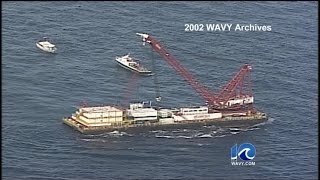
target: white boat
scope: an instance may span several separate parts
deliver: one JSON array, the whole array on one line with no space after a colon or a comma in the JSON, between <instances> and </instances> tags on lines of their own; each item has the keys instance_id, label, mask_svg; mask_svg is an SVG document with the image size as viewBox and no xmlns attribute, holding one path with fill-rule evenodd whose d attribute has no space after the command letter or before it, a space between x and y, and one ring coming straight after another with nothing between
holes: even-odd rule
<instances>
[{"instance_id":1,"label":"white boat","mask_svg":"<svg viewBox=\"0 0 320 180\"><path fill-rule=\"evenodd\" d=\"M56 46L49 41L48 38L45 37L41 40L37 41L36 46L42 50L48 52L53 53L57 50Z\"/></svg>"},{"instance_id":2,"label":"white boat","mask_svg":"<svg viewBox=\"0 0 320 180\"><path fill-rule=\"evenodd\" d=\"M119 65L129 70L136 72L140 74L147 75L153 75L152 71L151 71L144 67L140 64L134 59L127 54L127 55L120 57L116 57L115 60Z\"/></svg>"}]
</instances>

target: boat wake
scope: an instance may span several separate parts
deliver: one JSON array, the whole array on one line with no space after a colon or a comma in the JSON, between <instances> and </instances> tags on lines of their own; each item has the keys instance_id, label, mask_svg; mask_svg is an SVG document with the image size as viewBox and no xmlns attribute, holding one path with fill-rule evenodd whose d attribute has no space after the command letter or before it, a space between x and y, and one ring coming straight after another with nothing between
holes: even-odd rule
<instances>
[{"instance_id":1,"label":"boat wake","mask_svg":"<svg viewBox=\"0 0 320 180\"><path fill-rule=\"evenodd\" d=\"M257 124L251 127L257 127L269 124L272 124L275 119L273 118L269 118L267 121Z\"/></svg>"},{"instance_id":2,"label":"boat wake","mask_svg":"<svg viewBox=\"0 0 320 180\"><path fill-rule=\"evenodd\" d=\"M214 137L210 134L204 134L200 136L197 137L202 138L210 138Z\"/></svg>"},{"instance_id":3,"label":"boat wake","mask_svg":"<svg viewBox=\"0 0 320 180\"><path fill-rule=\"evenodd\" d=\"M203 126L202 128L196 129L183 129L161 130L154 130L147 132L136 134L130 134L126 132L117 130L110 132L100 134L90 135L83 135L85 136L84 141L102 141L98 139L111 138L130 137L135 136L152 137L166 139L192 139L215 138L221 138L229 136L235 135L249 131L252 131L260 129L260 126L265 124L265 123L261 123L259 124L245 128L229 127L231 128L224 128L213 126ZM273 118L271 121L267 122L266 123L273 123Z\"/></svg>"},{"instance_id":4,"label":"boat wake","mask_svg":"<svg viewBox=\"0 0 320 180\"><path fill-rule=\"evenodd\" d=\"M106 142L106 140L99 138L100 139L96 138L89 139L84 138L80 139L80 140L88 142Z\"/></svg>"},{"instance_id":5,"label":"boat wake","mask_svg":"<svg viewBox=\"0 0 320 180\"><path fill-rule=\"evenodd\" d=\"M162 135L157 135L154 137L159 138L166 138L170 139L175 138L174 136Z\"/></svg>"},{"instance_id":6,"label":"boat wake","mask_svg":"<svg viewBox=\"0 0 320 180\"><path fill-rule=\"evenodd\" d=\"M177 139L189 139L210 138L222 138L228 136L235 135L241 133L247 132L248 131L252 131L260 129L261 128L256 126L245 128L238 128L234 127L230 128L224 128L212 126L203 126L203 128L199 129L176 129L169 131L157 130L159 131L150 131L149 134L154 137L158 138Z\"/></svg>"},{"instance_id":7,"label":"boat wake","mask_svg":"<svg viewBox=\"0 0 320 180\"><path fill-rule=\"evenodd\" d=\"M116 130L115 131L102 133L100 134L88 134L82 135L88 138L96 138L103 137L101 138L108 137L119 137L124 136L128 136L130 137L135 135L131 134L130 134L126 132L122 132L122 131L120 132Z\"/></svg>"}]
</instances>

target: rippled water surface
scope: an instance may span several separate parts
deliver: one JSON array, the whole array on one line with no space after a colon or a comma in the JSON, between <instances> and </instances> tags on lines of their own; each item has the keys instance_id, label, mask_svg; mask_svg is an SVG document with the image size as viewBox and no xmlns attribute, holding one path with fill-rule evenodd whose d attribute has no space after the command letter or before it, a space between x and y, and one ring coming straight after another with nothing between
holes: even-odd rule
<instances>
[{"instance_id":1,"label":"rippled water surface","mask_svg":"<svg viewBox=\"0 0 320 180\"><path fill-rule=\"evenodd\" d=\"M2 2L2 9L2 171L3 179L189 179L317 179L318 169L318 113L317 64L318 44L318 3L314 2L106 2L41 2ZM62 124L62 118L73 113L78 105L83 102L93 105L108 104L119 104L124 98L125 94L132 99L152 100L155 94L153 77L138 77L136 85L130 95L126 92L132 73L121 68L114 62L114 57L128 53L140 59L148 67L152 67L151 59L155 59L163 105L170 106L196 105L204 103L194 91L172 68L147 46L142 46L141 40L134 34L137 32L147 32L160 41L193 74L204 84L215 92L231 79L245 62L253 66L252 77L256 107L271 116L268 122L257 126L243 129L235 129L207 126L192 128L159 129L155 131L129 132L116 131L94 135L83 135ZM272 25L272 32L185 32L185 23L219 23ZM235 144L241 144L247 142L252 143L256 149L255 166L232 166L230 162L230 148ZM35 46L35 42L44 36L51 38L58 47L58 53L53 55L41 51Z\"/></svg>"}]
</instances>

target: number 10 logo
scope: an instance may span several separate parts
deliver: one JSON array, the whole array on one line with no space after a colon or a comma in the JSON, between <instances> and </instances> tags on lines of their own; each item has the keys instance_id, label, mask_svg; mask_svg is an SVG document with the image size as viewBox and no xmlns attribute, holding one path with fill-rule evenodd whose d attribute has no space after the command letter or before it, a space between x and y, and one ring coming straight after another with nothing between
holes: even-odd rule
<instances>
[{"instance_id":1,"label":"number 10 logo","mask_svg":"<svg viewBox=\"0 0 320 180\"><path fill-rule=\"evenodd\" d=\"M238 156L241 160L248 161L254 159L254 158L256 154L256 150L254 146L250 143L242 143L237 149L237 144L233 145L231 149L231 160L237 160Z\"/></svg>"}]
</instances>

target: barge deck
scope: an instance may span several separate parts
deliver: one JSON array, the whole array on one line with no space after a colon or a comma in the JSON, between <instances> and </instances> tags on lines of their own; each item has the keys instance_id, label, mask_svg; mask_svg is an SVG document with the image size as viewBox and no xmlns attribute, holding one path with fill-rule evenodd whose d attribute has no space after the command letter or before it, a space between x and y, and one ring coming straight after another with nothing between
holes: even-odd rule
<instances>
[{"instance_id":1,"label":"barge deck","mask_svg":"<svg viewBox=\"0 0 320 180\"><path fill-rule=\"evenodd\" d=\"M173 128L177 128L200 127L204 125L213 125L221 127L237 127L235 128L248 127L268 121L268 116L264 113L258 112L253 115L246 116L232 117L223 117L218 119L204 120L191 120L185 121L175 122L171 124L164 124L159 122L140 124L131 124L130 125L128 121L124 121L120 123L104 126L98 126L92 127L86 126L75 120L71 118L63 118L63 123L84 134L93 134L107 132L111 132L116 130L119 131L133 131L158 130L164 128L168 129Z\"/></svg>"}]
</instances>

